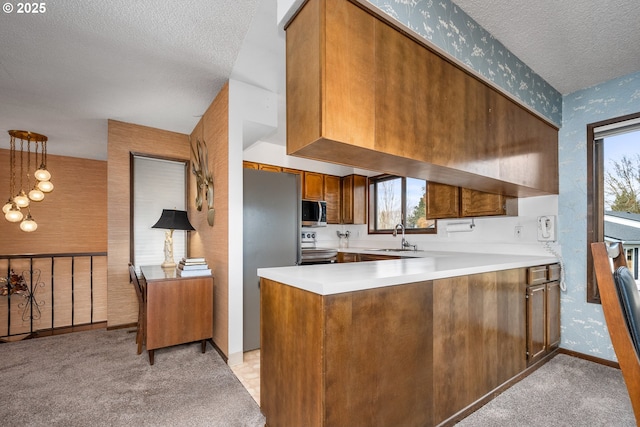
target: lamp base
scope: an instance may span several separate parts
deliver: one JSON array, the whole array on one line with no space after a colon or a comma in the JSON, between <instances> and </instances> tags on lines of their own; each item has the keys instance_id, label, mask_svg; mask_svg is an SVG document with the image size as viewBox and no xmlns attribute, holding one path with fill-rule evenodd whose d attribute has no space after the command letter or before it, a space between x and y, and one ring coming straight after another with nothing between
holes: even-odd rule
<instances>
[{"instance_id":1,"label":"lamp base","mask_svg":"<svg viewBox=\"0 0 640 427\"><path fill-rule=\"evenodd\" d=\"M176 266L173 255L173 240L172 236L174 231L171 229L165 231L165 235L164 250L165 259L161 266L164 270L165 269L175 268Z\"/></svg>"}]
</instances>

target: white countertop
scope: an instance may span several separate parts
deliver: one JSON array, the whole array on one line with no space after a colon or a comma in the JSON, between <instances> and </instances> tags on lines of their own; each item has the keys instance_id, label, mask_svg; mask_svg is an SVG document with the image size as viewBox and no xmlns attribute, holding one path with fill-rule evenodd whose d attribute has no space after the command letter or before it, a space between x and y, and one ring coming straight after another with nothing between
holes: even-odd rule
<instances>
[{"instance_id":1,"label":"white countertop","mask_svg":"<svg viewBox=\"0 0 640 427\"><path fill-rule=\"evenodd\" d=\"M414 256L414 258L348 263L325 264L270 268L259 268L257 272L258 276L322 295L328 295L437 279L495 271L549 264L558 262L557 258L550 256L512 255L499 254L425 251L411 252L388 252L365 249L349 248L340 251L347 252L374 253L384 255Z\"/></svg>"}]
</instances>

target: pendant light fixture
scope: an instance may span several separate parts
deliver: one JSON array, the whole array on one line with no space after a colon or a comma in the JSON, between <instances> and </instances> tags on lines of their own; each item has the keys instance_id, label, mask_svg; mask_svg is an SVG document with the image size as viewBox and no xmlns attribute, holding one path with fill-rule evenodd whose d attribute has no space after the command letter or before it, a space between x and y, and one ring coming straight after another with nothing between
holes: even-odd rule
<instances>
[{"instance_id":1,"label":"pendant light fixture","mask_svg":"<svg viewBox=\"0 0 640 427\"><path fill-rule=\"evenodd\" d=\"M37 230L37 224L31 215L30 205L31 201L36 202L42 201L47 193L53 191L53 185L50 181L51 175L46 166L47 157L46 150L47 136L27 131L15 130L9 130L10 139L9 168L10 172L9 183L9 197L3 208L5 219L10 222L20 222L20 229L26 232L31 232ZM16 193L16 163L17 157L16 140L20 140L20 190ZM31 143L34 143L34 163L38 165L38 151L40 151L40 164L37 170L31 171ZM26 180L26 188L31 188L27 195L24 189ZM24 147L26 141L26 170L25 167L25 154ZM26 216L20 211L27 207ZM31 186L31 177L32 173L34 178L33 186Z\"/></svg>"}]
</instances>

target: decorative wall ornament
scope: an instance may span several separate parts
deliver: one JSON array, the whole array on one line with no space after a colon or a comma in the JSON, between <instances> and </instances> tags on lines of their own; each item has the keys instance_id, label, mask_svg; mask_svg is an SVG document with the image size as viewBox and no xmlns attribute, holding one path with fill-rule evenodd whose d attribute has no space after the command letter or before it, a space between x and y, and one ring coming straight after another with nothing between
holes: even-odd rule
<instances>
[{"instance_id":1,"label":"decorative wall ornament","mask_svg":"<svg viewBox=\"0 0 640 427\"><path fill-rule=\"evenodd\" d=\"M203 194L207 201L207 221L210 226L213 226L214 222L214 211L213 202L214 190L213 179L208 169L208 150L205 140L201 141L197 138L196 143L196 149L190 144L193 155L195 160L192 164L192 170L197 182L197 191L195 203L198 211L202 211L203 199Z\"/></svg>"}]
</instances>

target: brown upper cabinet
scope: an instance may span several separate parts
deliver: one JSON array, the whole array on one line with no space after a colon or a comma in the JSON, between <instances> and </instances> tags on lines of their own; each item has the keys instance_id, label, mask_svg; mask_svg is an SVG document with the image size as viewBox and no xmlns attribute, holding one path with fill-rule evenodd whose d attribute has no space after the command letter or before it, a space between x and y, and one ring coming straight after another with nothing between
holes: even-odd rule
<instances>
[{"instance_id":1,"label":"brown upper cabinet","mask_svg":"<svg viewBox=\"0 0 640 427\"><path fill-rule=\"evenodd\" d=\"M516 197L558 194L558 129L464 69L430 50L424 41L404 33L395 21L362 8L347 0L308 0L286 28L287 62L287 153L370 170L380 170L400 176L410 176L476 190Z\"/></svg>"},{"instance_id":2,"label":"brown upper cabinet","mask_svg":"<svg viewBox=\"0 0 640 427\"><path fill-rule=\"evenodd\" d=\"M507 203L511 198L498 194L489 193L463 188L461 190L461 217L467 217L484 216L507 215ZM513 215L517 214L517 212L509 212L509 214Z\"/></svg>"},{"instance_id":3,"label":"brown upper cabinet","mask_svg":"<svg viewBox=\"0 0 640 427\"><path fill-rule=\"evenodd\" d=\"M367 224L367 213L366 209L367 203L366 197L367 191L367 177L359 175L348 175L342 178L342 200L341 205L342 211L341 220L343 224Z\"/></svg>"},{"instance_id":4,"label":"brown upper cabinet","mask_svg":"<svg viewBox=\"0 0 640 427\"><path fill-rule=\"evenodd\" d=\"M328 224L339 224L341 220L341 177L330 175L324 175L324 193L323 197L326 202L327 212L326 211L327 219Z\"/></svg>"},{"instance_id":5,"label":"brown upper cabinet","mask_svg":"<svg viewBox=\"0 0 640 427\"><path fill-rule=\"evenodd\" d=\"M258 170L259 168L260 164L256 162L244 161L243 162L243 168L253 169Z\"/></svg>"},{"instance_id":6,"label":"brown upper cabinet","mask_svg":"<svg viewBox=\"0 0 640 427\"><path fill-rule=\"evenodd\" d=\"M324 200L324 175L316 172L312 172L304 171L304 178L303 191L302 198L304 199L320 201L320 200Z\"/></svg>"},{"instance_id":7,"label":"brown upper cabinet","mask_svg":"<svg viewBox=\"0 0 640 427\"><path fill-rule=\"evenodd\" d=\"M366 224L366 217L367 177L359 175L350 175L343 177L282 167L255 162L243 161L243 167L248 168L276 172L290 173L300 176L301 190L302 199L323 200L327 202L327 223L332 224Z\"/></svg>"},{"instance_id":8,"label":"brown upper cabinet","mask_svg":"<svg viewBox=\"0 0 640 427\"><path fill-rule=\"evenodd\" d=\"M505 215L517 216L517 199L499 194L489 193L437 183L429 182L427 194L427 219L438 219L468 217Z\"/></svg>"},{"instance_id":9,"label":"brown upper cabinet","mask_svg":"<svg viewBox=\"0 0 640 427\"><path fill-rule=\"evenodd\" d=\"M270 172L282 172L282 167L272 165L260 164L259 166L259 170L262 170Z\"/></svg>"},{"instance_id":10,"label":"brown upper cabinet","mask_svg":"<svg viewBox=\"0 0 640 427\"><path fill-rule=\"evenodd\" d=\"M427 210L426 215L427 219L435 219L456 218L460 217L460 187L432 182L428 182L427 199Z\"/></svg>"}]
</instances>

